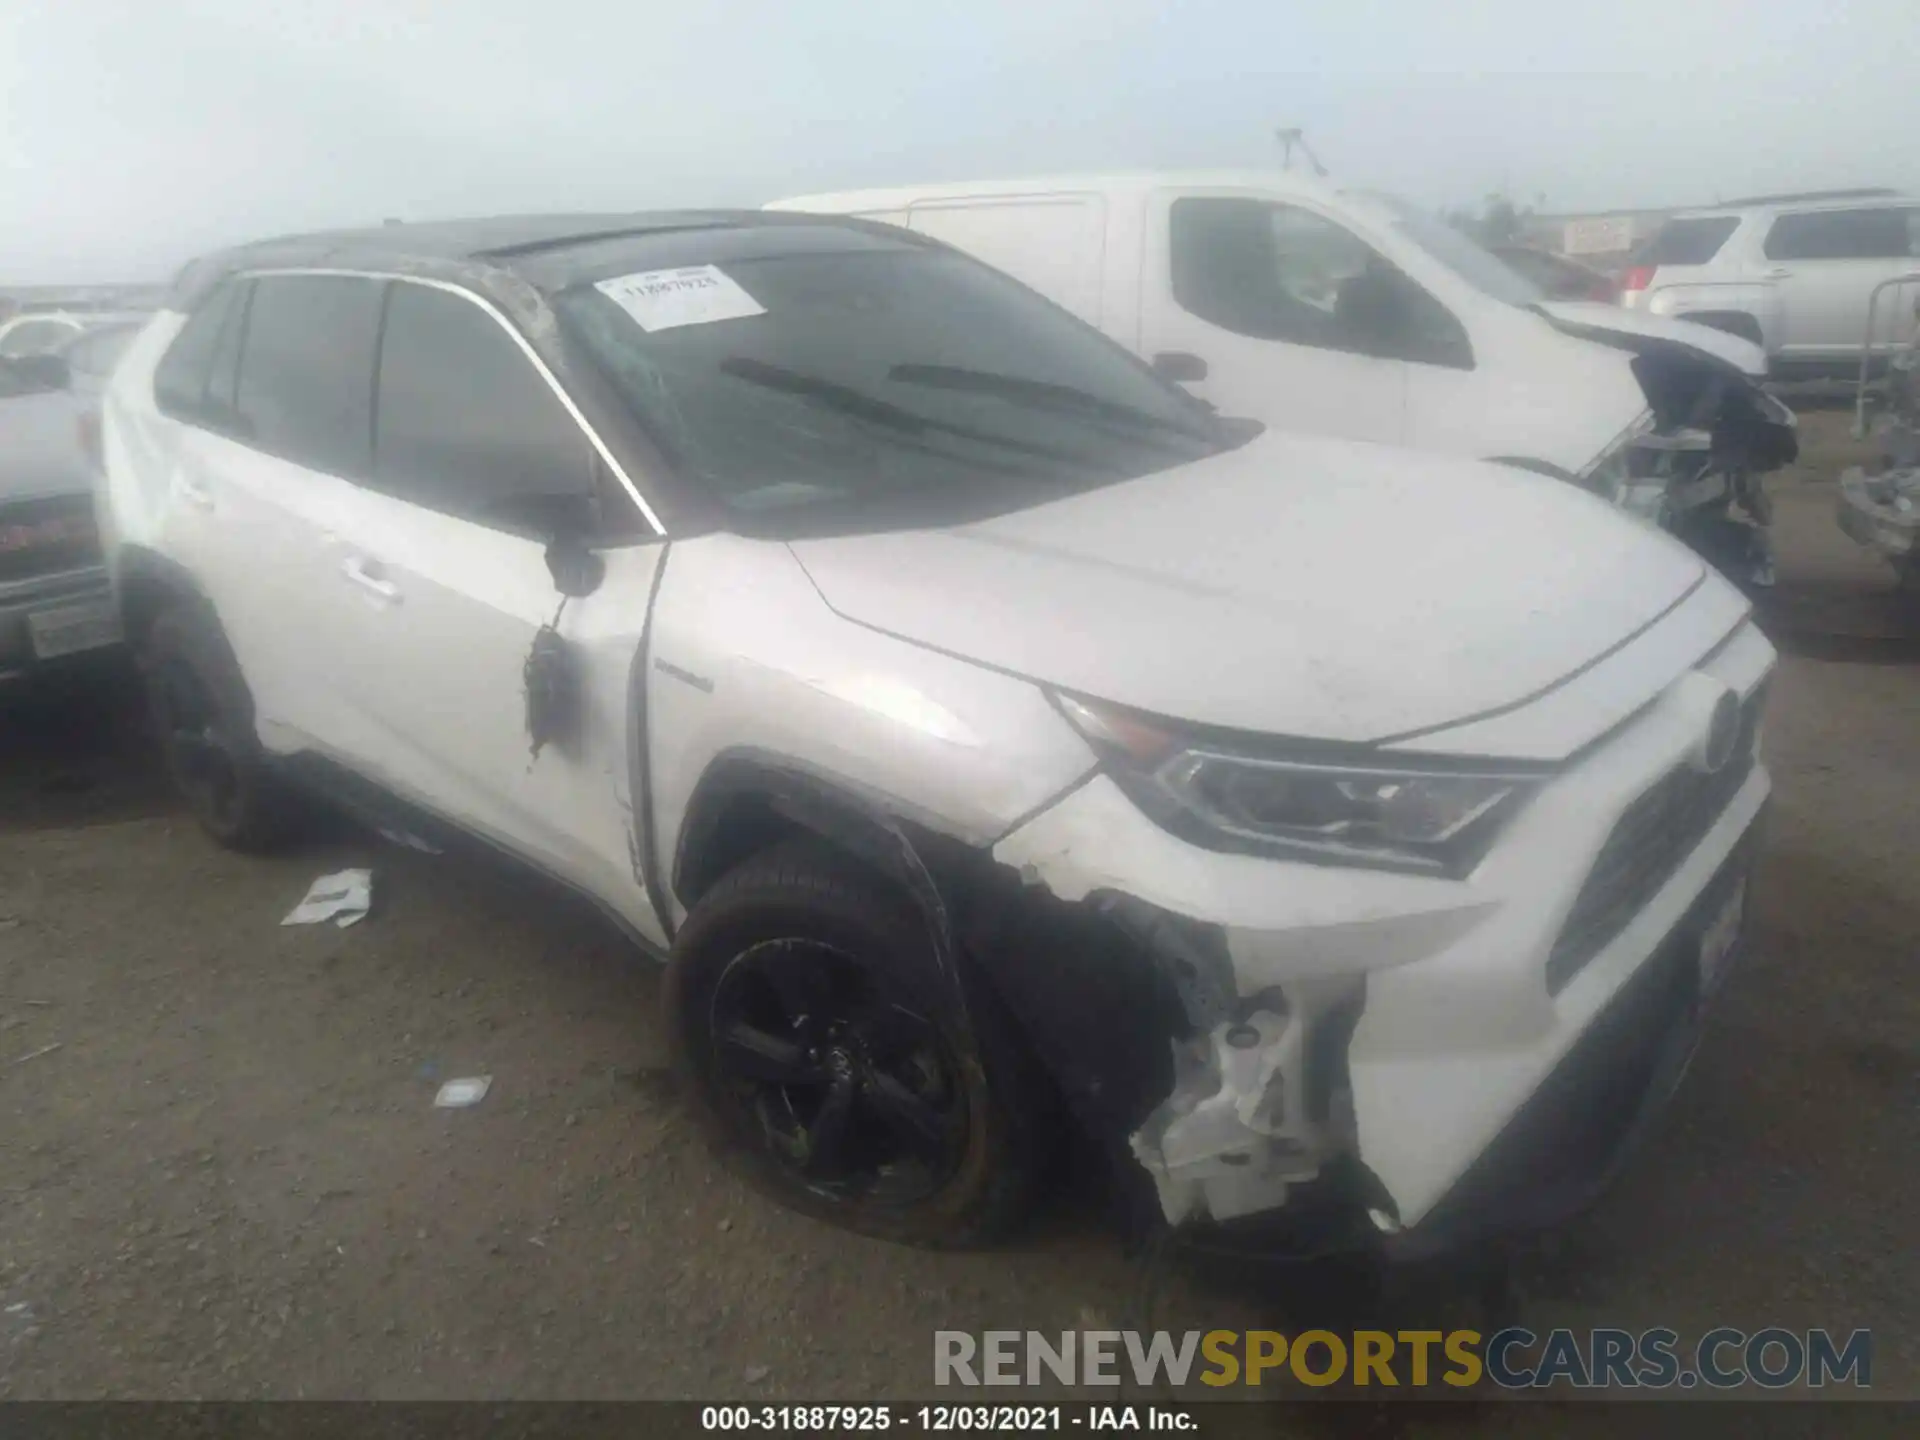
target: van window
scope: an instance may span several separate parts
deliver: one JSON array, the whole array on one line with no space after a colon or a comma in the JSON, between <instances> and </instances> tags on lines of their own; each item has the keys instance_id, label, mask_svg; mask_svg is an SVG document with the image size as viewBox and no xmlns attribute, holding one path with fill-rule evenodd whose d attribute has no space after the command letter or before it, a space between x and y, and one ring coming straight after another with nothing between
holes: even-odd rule
<instances>
[{"instance_id":1,"label":"van window","mask_svg":"<svg viewBox=\"0 0 1920 1440\"><path fill-rule=\"evenodd\" d=\"M484 524L550 529L557 496L577 501L591 494L594 477L591 449L583 431L502 325L475 303L449 292L412 283L396 283L389 298L379 366L374 476L381 490L431 509Z\"/></svg>"},{"instance_id":2,"label":"van window","mask_svg":"<svg viewBox=\"0 0 1920 1440\"><path fill-rule=\"evenodd\" d=\"M920 203L911 208L911 230L944 242L1014 277L1087 322L1098 325L1105 232L1104 208L1098 197L1070 195L982 201Z\"/></svg>"},{"instance_id":3,"label":"van window","mask_svg":"<svg viewBox=\"0 0 1920 1440\"><path fill-rule=\"evenodd\" d=\"M1187 311L1224 329L1251 337L1379 357L1467 367L1473 362L1465 331L1446 308L1346 228L1300 207L1233 197L1182 197L1171 206L1171 282L1176 301Z\"/></svg>"},{"instance_id":4,"label":"van window","mask_svg":"<svg viewBox=\"0 0 1920 1440\"><path fill-rule=\"evenodd\" d=\"M237 408L252 443L292 461L352 479L366 474L371 453L370 414L374 359L383 283L355 276L270 276L256 279L247 321L237 393Z\"/></svg>"},{"instance_id":5,"label":"van window","mask_svg":"<svg viewBox=\"0 0 1920 1440\"><path fill-rule=\"evenodd\" d=\"M1795 260L1841 259L1903 259L1914 253L1907 209L1881 208L1816 211L1780 215L1769 230L1763 248L1768 259Z\"/></svg>"},{"instance_id":6,"label":"van window","mask_svg":"<svg viewBox=\"0 0 1920 1440\"><path fill-rule=\"evenodd\" d=\"M1677 219L1666 222L1632 257L1632 264L1649 267L1707 264L1712 261L1739 223L1736 216L1710 216Z\"/></svg>"},{"instance_id":7,"label":"van window","mask_svg":"<svg viewBox=\"0 0 1920 1440\"><path fill-rule=\"evenodd\" d=\"M229 281L216 289L193 311L156 366L153 385L156 404L163 413L182 421L197 422L203 418L203 405L212 357L233 304L237 287Z\"/></svg>"}]
</instances>

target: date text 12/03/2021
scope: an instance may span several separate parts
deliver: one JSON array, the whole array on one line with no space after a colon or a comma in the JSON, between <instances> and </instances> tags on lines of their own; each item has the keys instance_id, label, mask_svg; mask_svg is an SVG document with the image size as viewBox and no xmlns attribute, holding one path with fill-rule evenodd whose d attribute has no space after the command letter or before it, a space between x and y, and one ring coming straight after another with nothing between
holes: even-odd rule
<instances>
[{"instance_id":1,"label":"date text 12/03/2021","mask_svg":"<svg viewBox=\"0 0 1920 1440\"><path fill-rule=\"evenodd\" d=\"M942 1433L1057 1433L1067 1431L1130 1431L1196 1434L1200 1423L1191 1408L1165 1405L883 1405L723 1405L702 1407L701 1430L716 1431L845 1434L865 1432Z\"/></svg>"}]
</instances>

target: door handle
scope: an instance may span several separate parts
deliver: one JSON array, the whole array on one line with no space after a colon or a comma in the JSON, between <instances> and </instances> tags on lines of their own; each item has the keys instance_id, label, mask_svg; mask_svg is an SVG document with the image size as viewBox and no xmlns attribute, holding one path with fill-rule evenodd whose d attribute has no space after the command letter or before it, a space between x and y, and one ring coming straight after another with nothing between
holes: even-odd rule
<instances>
[{"instance_id":1,"label":"door handle","mask_svg":"<svg viewBox=\"0 0 1920 1440\"><path fill-rule=\"evenodd\" d=\"M1766 279L1780 279L1791 278L1793 272L1785 267L1775 267L1764 273Z\"/></svg>"},{"instance_id":2,"label":"door handle","mask_svg":"<svg viewBox=\"0 0 1920 1440\"><path fill-rule=\"evenodd\" d=\"M347 580L387 603L396 603L402 598L399 588L381 574L379 563L359 557L351 557L344 561L341 568L342 574Z\"/></svg>"},{"instance_id":3,"label":"door handle","mask_svg":"<svg viewBox=\"0 0 1920 1440\"><path fill-rule=\"evenodd\" d=\"M214 507L214 499L212 493L197 480L184 474L176 475L176 489L181 499L199 509L210 510Z\"/></svg>"}]
</instances>

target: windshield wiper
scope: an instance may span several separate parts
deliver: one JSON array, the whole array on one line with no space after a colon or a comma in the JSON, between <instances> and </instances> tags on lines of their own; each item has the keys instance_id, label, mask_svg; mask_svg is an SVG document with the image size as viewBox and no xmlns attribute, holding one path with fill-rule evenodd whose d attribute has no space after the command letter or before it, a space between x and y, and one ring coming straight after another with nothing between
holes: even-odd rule
<instances>
[{"instance_id":1,"label":"windshield wiper","mask_svg":"<svg viewBox=\"0 0 1920 1440\"><path fill-rule=\"evenodd\" d=\"M1105 420L1139 430L1169 431L1203 443L1214 437L1134 406L1110 400L1068 385L961 367L912 363L893 366L888 379L935 388L981 393L1049 412Z\"/></svg>"},{"instance_id":2,"label":"windshield wiper","mask_svg":"<svg viewBox=\"0 0 1920 1440\"><path fill-rule=\"evenodd\" d=\"M732 357L721 363L720 372L744 382L818 401L836 411L910 436L949 435L1002 448L1056 463L1083 469L1102 469L1082 457L1049 447L934 419L845 385L769 363L743 357Z\"/></svg>"}]
</instances>

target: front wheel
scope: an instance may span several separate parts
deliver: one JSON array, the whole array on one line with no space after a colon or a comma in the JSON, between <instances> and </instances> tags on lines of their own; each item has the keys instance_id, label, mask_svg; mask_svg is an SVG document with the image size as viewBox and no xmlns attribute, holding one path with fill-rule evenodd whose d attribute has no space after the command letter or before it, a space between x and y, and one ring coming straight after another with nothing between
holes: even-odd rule
<instances>
[{"instance_id":1,"label":"front wheel","mask_svg":"<svg viewBox=\"0 0 1920 1440\"><path fill-rule=\"evenodd\" d=\"M853 1231L906 1243L943 1248L988 1242L1018 1222L1028 1206L1036 1155L1027 1069L991 993L943 971L920 913L907 896L822 844L795 841L750 858L703 897L676 938L666 991L675 1047L702 1127L725 1164L779 1202Z\"/></svg>"}]
</instances>

